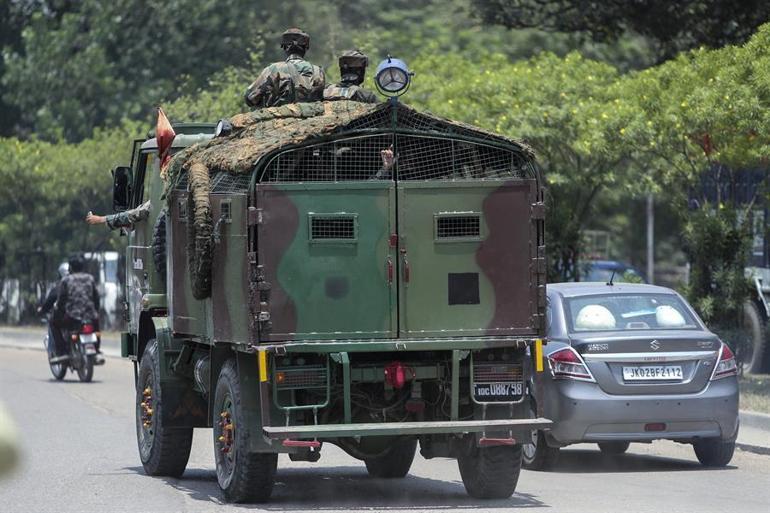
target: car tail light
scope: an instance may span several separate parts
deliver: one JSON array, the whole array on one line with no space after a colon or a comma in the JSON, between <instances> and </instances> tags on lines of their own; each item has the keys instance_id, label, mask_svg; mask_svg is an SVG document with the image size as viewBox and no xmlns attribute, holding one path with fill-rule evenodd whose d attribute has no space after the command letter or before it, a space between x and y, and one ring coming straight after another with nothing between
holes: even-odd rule
<instances>
[{"instance_id":1,"label":"car tail light","mask_svg":"<svg viewBox=\"0 0 770 513\"><path fill-rule=\"evenodd\" d=\"M723 342L721 347L719 359L715 368L711 379L714 380L737 375L737 366L734 354L730 348Z\"/></svg>"},{"instance_id":2,"label":"car tail light","mask_svg":"<svg viewBox=\"0 0 770 513\"><path fill-rule=\"evenodd\" d=\"M81 333L84 334L90 334L94 333L94 326L91 324L86 324L82 325Z\"/></svg>"},{"instance_id":3,"label":"car tail light","mask_svg":"<svg viewBox=\"0 0 770 513\"><path fill-rule=\"evenodd\" d=\"M582 380L589 381L595 381L589 370L580 356L575 350L570 347L566 347L549 354L548 359L552 373L555 378L561 378Z\"/></svg>"}]
</instances>

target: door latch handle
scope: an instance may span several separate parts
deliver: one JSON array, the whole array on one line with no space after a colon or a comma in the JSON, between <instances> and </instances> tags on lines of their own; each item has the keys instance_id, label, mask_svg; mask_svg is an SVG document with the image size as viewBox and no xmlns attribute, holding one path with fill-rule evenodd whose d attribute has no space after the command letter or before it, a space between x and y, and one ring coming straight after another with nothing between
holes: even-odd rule
<instances>
[{"instance_id":1,"label":"door latch handle","mask_svg":"<svg viewBox=\"0 0 770 513\"><path fill-rule=\"evenodd\" d=\"M394 276L394 270L392 258L389 255L386 262L387 278L388 287L389 286L391 286L393 282Z\"/></svg>"},{"instance_id":2,"label":"door latch handle","mask_svg":"<svg viewBox=\"0 0 770 513\"><path fill-rule=\"evenodd\" d=\"M402 249L401 252L402 256L403 270L403 279L404 283L409 283L410 279L410 268L409 261L407 255L406 249Z\"/></svg>"}]
</instances>

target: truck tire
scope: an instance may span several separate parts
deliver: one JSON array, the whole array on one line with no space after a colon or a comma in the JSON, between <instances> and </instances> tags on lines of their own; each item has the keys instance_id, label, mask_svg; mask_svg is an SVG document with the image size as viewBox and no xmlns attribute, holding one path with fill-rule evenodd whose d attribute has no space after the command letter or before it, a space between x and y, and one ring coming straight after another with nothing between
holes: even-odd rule
<instances>
[{"instance_id":1,"label":"truck tire","mask_svg":"<svg viewBox=\"0 0 770 513\"><path fill-rule=\"evenodd\" d=\"M254 453L249 451L249 428L239 428L245 417L242 408L240 385L235 361L231 358L222 366L214 393L213 424L214 448L218 484L227 501L239 503L250 502L263 502L269 499L274 485L277 466L277 453Z\"/></svg>"},{"instance_id":2,"label":"truck tire","mask_svg":"<svg viewBox=\"0 0 770 513\"><path fill-rule=\"evenodd\" d=\"M719 438L711 438L702 440L693 443L695 454L701 464L710 467L725 467L731 460L733 456L735 448L735 441L724 441Z\"/></svg>"},{"instance_id":3,"label":"truck tire","mask_svg":"<svg viewBox=\"0 0 770 513\"><path fill-rule=\"evenodd\" d=\"M209 198L210 182L208 168L199 162L194 162L189 169L189 182L188 209L193 209L188 214L187 226L188 246L188 261L191 283L192 293L195 299L201 300L209 297L211 293L211 277L213 244L212 240L213 224Z\"/></svg>"},{"instance_id":4,"label":"truck tire","mask_svg":"<svg viewBox=\"0 0 770 513\"><path fill-rule=\"evenodd\" d=\"M765 365L767 358L769 342L766 337L763 318L756 304L751 301L744 302L743 317L744 327L748 334L750 346L746 352L745 357L741 359L742 371L749 373L762 373L765 369Z\"/></svg>"},{"instance_id":5,"label":"truck tire","mask_svg":"<svg viewBox=\"0 0 770 513\"><path fill-rule=\"evenodd\" d=\"M618 455L622 454L626 452L630 446L630 442L618 441L611 441L607 442L598 442L598 446L600 450L603 454L614 455Z\"/></svg>"},{"instance_id":6,"label":"truck tire","mask_svg":"<svg viewBox=\"0 0 770 513\"><path fill-rule=\"evenodd\" d=\"M164 207L161 211L153 227L152 250L153 261L157 272L161 279L164 285L166 282L166 226L167 211Z\"/></svg>"},{"instance_id":7,"label":"truck tire","mask_svg":"<svg viewBox=\"0 0 770 513\"><path fill-rule=\"evenodd\" d=\"M540 430L532 430L532 442L527 444L522 444L522 467L528 470L539 470L544 471L549 470L556 466L559 456L561 450L557 447L550 447L546 441L544 432Z\"/></svg>"},{"instance_id":8,"label":"truck tire","mask_svg":"<svg viewBox=\"0 0 770 513\"><path fill-rule=\"evenodd\" d=\"M190 455L193 432L193 428L168 428L163 426L162 421L163 406L160 383L160 366L157 341L153 339L148 342L139 366L136 396L136 417L137 439L140 457L145 471L148 475L178 477L183 474Z\"/></svg>"},{"instance_id":9,"label":"truck tire","mask_svg":"<svg viewBox=\"0 0 770 513\"><path fill-rule=\"evenodd\" d=\"M404 438L397 441L386 453L374 458L368 458L364 460L368 472L370 476L378 478L402 478L407 475L412 465L416 450L417 442L416 438Z\"/></svg>"},{"instance_id":10,"label":"truck tire","mask_svg":"<svg viewBox=\"0 0 770 513\"><path fill-rule=\"evenodd\" d=\"M514 493L520 473L522 458L522 450L519 444L512 446L478 447L474 445L471 451L461 455L458 459L458 464L463 483L468 494L472 497L480 499L503 499L508 498Z\"/></svg>"}]
</instances>

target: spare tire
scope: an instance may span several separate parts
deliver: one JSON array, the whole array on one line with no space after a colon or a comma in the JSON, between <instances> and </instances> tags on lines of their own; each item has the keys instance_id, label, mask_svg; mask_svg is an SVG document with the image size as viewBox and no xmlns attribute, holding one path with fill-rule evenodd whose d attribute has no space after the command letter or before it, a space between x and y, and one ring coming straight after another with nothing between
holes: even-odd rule
<instances>
[{"instance_id":1,"label":"spare tire","mask_svg":"<svg viewBox=\"0 0 770 513\"><path fill-rule=\"evenodd\" d=\"M200 162L195 162L189 167L188 220L187 224L188 246L188 262L192 292L195 299L201 300L211 296L212 243L213 224L209 197L210 183L208 168Z\"/></svg>"},{"instance_id":2,"label":"spare tire","mask_svg":"<svg viewBox=\"0 0 770 513\"><path fill-rule=\"evenodd\" d=\"M160 277L163 284L166 283L166 223L167 211L164 207L161 211L153 227L152 250L153 261L155 266L156 271Z\"/></svg>"}]
</instances>

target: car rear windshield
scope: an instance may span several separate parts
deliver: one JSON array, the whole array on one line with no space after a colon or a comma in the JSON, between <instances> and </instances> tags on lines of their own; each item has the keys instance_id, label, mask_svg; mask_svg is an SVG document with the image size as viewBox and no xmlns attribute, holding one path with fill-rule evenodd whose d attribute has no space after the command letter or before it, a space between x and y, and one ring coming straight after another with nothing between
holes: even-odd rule
<instances>
[{"instance_id":1,"label":"car rear windshield","mask_svg":"<svg viewBox=\"0 0 770 513\"><path fill-rule=\"evenodd\" d=\"M693 329L698 328L697 322L679 297L671 294L612 294L566 298L567 313L571 331L575 332L596 331L609 331L679 329Z\"/></svg>"}]
</instances>

